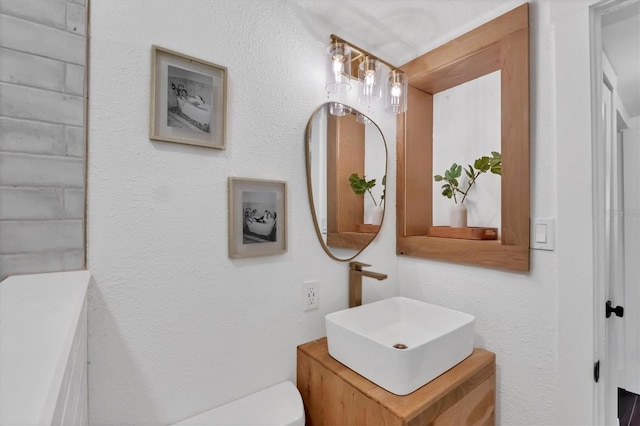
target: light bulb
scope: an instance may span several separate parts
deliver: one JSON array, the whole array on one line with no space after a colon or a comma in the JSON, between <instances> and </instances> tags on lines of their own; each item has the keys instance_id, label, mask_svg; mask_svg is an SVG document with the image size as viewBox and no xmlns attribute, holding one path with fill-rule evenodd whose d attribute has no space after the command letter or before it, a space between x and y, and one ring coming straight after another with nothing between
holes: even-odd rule
<instances>
[{"instance_id":1,"label":"light bulb","mask_svg":"<svg viewBox=\"0 0 640 426\"><path fill-rule=\"evenodd\" d=\"M396 114L405 112L407 108L407 96L408 84L406 75L400 71L392 70L387 79L385 101L385 111Z\"/></svg>"},{"instance_id":2,"label":"light bulb","mask_svg":"<svg viewBox=\"0 0 640 426\"><path fill-rule=\"evenodd\" d=\"M372 86L375 82L375 73L370 71L368 71L365 73L364 84L367 86Z\"/></svg>"},{"instance_id":3,"label":"light bulb","mask_svg":"<svg viewBox=\"0 0 640 426\"><path fill-rule=\"evenodd\" d=\"M400 97L402 93L402 88L400 84L394 83L391 87L391 96L395 98Z\"/></svg>"},{"instance_id":4,"label":"light bulb","mask_svg":"<svg viewBox=\"0 0 640 426\"><path fill-rule=\"evenodd\" d=\"M334 73L340 73L344 72L344 56L342 55L334 55L332 59L333 61L333 69Z\"/></svg>"},{"instance_id":5,"label":"light bulb","mask_svg":"<svg viewBox=\"0 0 640 426\"><path fill-rule=\"evenodd\" d=\"M349 46L344 43L338 42L332 42L326 50L327 57L326 76L326 83L325 87L328 93L345 93L349 91L351 87L350 81L351 69L351 50Z\"/></svg>"},{"instance_id":6,"label":"light bulb","mask_svg":"<svg viewBox=\"0 0 640 426\"><path fill-rule=\"evenodd\" d=\"M363 61L359 65L358 71L359 89L359 102L370 105L381 99L382 93L382 83L381 66L378 60L366 56Z\"/></svg>"}]
</instances>

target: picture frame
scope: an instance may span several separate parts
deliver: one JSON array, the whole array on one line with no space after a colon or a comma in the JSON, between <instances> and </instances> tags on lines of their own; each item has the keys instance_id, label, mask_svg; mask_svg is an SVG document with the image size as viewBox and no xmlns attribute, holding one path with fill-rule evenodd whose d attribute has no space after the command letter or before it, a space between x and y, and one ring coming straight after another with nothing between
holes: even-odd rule
<instances>
[{"instance_id":1,"label":"picture frame","mask_svg":"<svg viewBox=\"0 0 640 426\"><path fill-rule=\"evenodd\" d=\"M286 211L287 207L286 194L287 184L283 181L230 177L229 182L229 258L238 258L282 254L287 251L287 218Z\"/></svg>"},{"instance_id":2,"label":"picture frame","mask_svg":"<svg viewBox=\"0 0 640 426\"><path fill-rule=\"evenodd\" d=\"M218 149L226 149L225 135L226 117L227 72L225 67L154 45L152 46L151 75L150 139L154 140L194 145Z\"/></svg>"}]
</instances>

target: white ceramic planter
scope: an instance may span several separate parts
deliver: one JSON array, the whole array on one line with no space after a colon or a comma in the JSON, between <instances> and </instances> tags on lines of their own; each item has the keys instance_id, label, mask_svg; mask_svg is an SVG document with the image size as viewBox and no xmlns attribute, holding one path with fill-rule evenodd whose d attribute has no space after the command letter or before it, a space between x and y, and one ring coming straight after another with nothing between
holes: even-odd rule
<instances>
[{"instance_id":1,"label":"white ceramic planter","mask_svg":"<svg viewBox=\"0 0 640 426\"><path fill-rule=\"evenodd\" d=\"M372 209L371 218L371 224L376 225L381 225L383 217L384 211L384 210L383 206L376 206Z\"/></svg>"},{"instance_id":2,"label":"white ceramic planter","mask_svg":"<svg viewBox=\"0 0 640 426\"><path fill-rule=\"evenodd\" d=\"M467 207L463 204L455 204L451 207L450 214L450 226L454 228L463 228L467 227Z\"/></svg>"}]
</instances>

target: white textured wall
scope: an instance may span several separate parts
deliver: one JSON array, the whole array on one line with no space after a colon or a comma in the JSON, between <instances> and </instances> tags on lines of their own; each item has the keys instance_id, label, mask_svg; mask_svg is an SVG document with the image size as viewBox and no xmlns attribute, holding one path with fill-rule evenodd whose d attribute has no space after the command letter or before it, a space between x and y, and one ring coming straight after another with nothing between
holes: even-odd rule
<instances>
[{"instance_id":1,"label":"white textured wall","mask_svg":"<svg viewBox=\"0 0 640 426\"><path fill-rule=\"evenodd\" d=\"M476 345L495 352L497 357L497 425L557 424L557 299L556 252L531 250L531 269L529 273L516 273L403 257L399 257L400 294L468 312L476 316ZM552 30L549 19L549 3L544 1L530 2L531 76L531 217L556 217L556 168L555 153L553 47Z\"/></svg>"},{"instance_id":2,"label":"white textured wall","mask_svg":"<svg viewBox=\"0 0 640 426\"><path fill-rule=\"evenodd\" d=\"M433 168L434 174L444 175L454 162L465 169L474 164L475 159L485 156L491 156L492 151L501 152L501 111L500 106L501 94L500 85L501 71L496 71L476 79L437 93L433 97ZM501 178L489 172L479 176L476 182L469 191L464 203L468 210L468 226L500 227L501 219ZM433 226L450 226L450 209L456 202L441 195L444 181L438 182L433 181ZM460 189L465 191L469 180L464 170L458 180ZM464 194L456 193L457 204L461 202Z\"/></svg>"},{"instance_id":3,"label":"white textured wall","mask_svg":"<svg viewBox=\"0 0 640 426\"><path fill-rule=\"evenodd\" d=\"M323 315L347 305L347 266L328 259L317 242L307 202L303 149L304 126L315 107L328 99L323 89L323 51L327 40L313 38L284 1L119 1L93 0L92 23L89 173L89 266L96 280L90 294L90 413L92 424L167 423L186 417L280 381L295 378L295 346L324 334ZM359 259L390 275L386 282L365 281L365 302L395 294L398 281L401 294L469 312L477 317L476 344L498 354L498 424L557 424L557 269L555 252L531 251L531 273L515 273L395 256L395 203L389 203L380 237ZM148 140L149 52L153 43L229 67L228 150L218 151ZM281 179L289 181L289 251L286 255L230 261L227 257L227 176ZM532 217L556 216L556 179L552 29L546 1L531 2ZM320 310L303 313L301 306L301 282L320 278ZM389 148L389 177L395 177L395 121L377 112L371 115L383 129ZM388 201L395 200L395 178L387 184ZM342 99L356 106L351 95Z\"/></svg>"},{"instance_id":4,"label":"white textured wall","mask_svg":"<svg viewBox=\"0 0 640 426\"><path fill-rule=\"evenodd\" d=\"M281 1L120 1L94 0L91 4L90 113L89 131L88 264L96 282L90 290L89 383L91 424L170 423L287 379L295 379L295 346L324 335L324 314L347 307L347 264L330 261L317 241L308 205L304 159L304 132L308 117L328 97L324 91L323 56L330 32L322 39L314 39L288 5ZM151 44L158 45L228 67L228 149L224 151L148 140L150 59ZM227 258L227 176L279 179L288 181L289 246L286 255L234 260ZM393 205L389 206L380 238L358 258L391 277L383 282L365 280L365 302L397 294ZM302 312L301 284L308 279L320 279L320 310ZM395 138L395 119L375 117L391 144ZM387 187L390 200L395 199L395 183ZM389 176L395 176L394 161L390 161Z\"/></svg>"}]
</instances>

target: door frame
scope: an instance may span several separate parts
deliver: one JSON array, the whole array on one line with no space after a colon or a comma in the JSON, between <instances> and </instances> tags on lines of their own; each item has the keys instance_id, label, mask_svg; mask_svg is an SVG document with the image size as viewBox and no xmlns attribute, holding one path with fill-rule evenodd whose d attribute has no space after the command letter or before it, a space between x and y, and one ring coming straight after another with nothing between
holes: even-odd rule
<instances>
[{"instance_id":1,"label":"door frame","mask_svg":"<svg viewBox=\"0 0 640 426\"><path fill-rule=\"evenodd\" d=\"M595 355L594 269L589 267L589 263L594 263L594 245L592 180L577 177L589 175L593 168L591 112L592 91L590 73L591 68L590 53L590 6L598 0L587 2L550 2L551 19L555 32L556 103L557 216L556 236L557 240L558 296L558 359L557 363L558 379L558 424L597 424L596 387L593 377ZM576 167L565 167L565 165L579 164L585 172L576 176Z\"/></svg>"},{"instance_id":2,"label":"door frame","mask_svg":"<svg viewBox=\"0 0 640 426\"><path fill-rule=\"evenodd\" d=\"M600 140L605 130L602 123L603 81L611 78L604 63L602 43L602 17L639 0L604 0L590 7L590 41L592 100L591 104L592 150L593 209L594 263L594 352L595 358L600 360L601 381L595 386L594 419L599 424L613 423L614 419L607 417L607 404L616 401L615 407L608 407L617 420L617 393L612 397L607 395L608 388L607 383L618 381L618 369L615 351L619 349L618 345L608 352L607 347L607 328L605 313L605 302L611 295L617 293L613 283L608 283L608 267L612 267L614 260L606 254L610 248L606 243L606 195L607 191L606 160L606 146ZM612 103L611 107L614 112L617 108ZM618 143L617 135L612 143ZM614 305L623 302L613 300ZM611 126L617 126L614 119ZM609 321L618 319L611 317ZM613 359L608 359L611 354ZM607 259L611 264L607 265Z\"/></svg>"},{"instance_id":3,"label":"door frame","mask_svg":"<svg viewBox=\"0 0 640 426\"><path fill-rule=\"evenodd\" d=\"M592 139L591 137L593 196L592 204L593 232L593 263L594 279L593 283L594 301L594 362L599 362L601 375L600 381L594 388L594 419L597 424L606 424L606 392L608 380L609 364L606 348L606 330L604 305L607 294L606 282L607 278L607 252L609 248L606 243L606 220L605 216L606 204L606 144L602 143L601 139L605 132L602 116L603 92L602 88L604 75L602 52L601 19L609 5L619 0L606 0L593 6L590 11L590 66L592 100L591 101L591 117Z\"/></svg>"},{"instance_id":4,"label":"door frame","mask_svg":"<svg viewBox=\"0 0 640 426\"><path fill-rule=\"evenodd\" d=\"M602 334L600 330L604 328L604 314L602 253L595 248L603 239L604 225L594 220L594 212L602 211L604 169L594 152L594 137L599 135L599 125L593 112L600 113L592 106L601 104L600 84L602 74L600 61L591 61L592 57L599 58L601 49L592 45L600 32L593 34L592 28L600 28L600 17L617 5L613 0L550 1L550 17L554 30L556 82L556 124L557 202L556 250L558 270L557 312L558 316L558 424L604 424L604 388L594 382L594 366L603 348ZM598 56L592 53L592 49L598 49Z\"/></svg>"},{"instance_id":5,"label":"door frame","mask_svg":"<svg viewBox=\"0 0 640 426\"><path fill-rule=\"evenodd\" d=\"M601 130L600 116L602 71L601 50L601 16L619 7L620 0L585 0L581 1L551 3L551 19L555 30L556 104L557 218L558 306L558 421L562 424L604 424L605 409L603 376L597 385L594 380L594 366L604 352L603 330L604 326L604 221L595 218L604 219L604 167L602 149L597 143ZM592 179L582 178L591 174Z\"/></svg>"}]
</instances>

